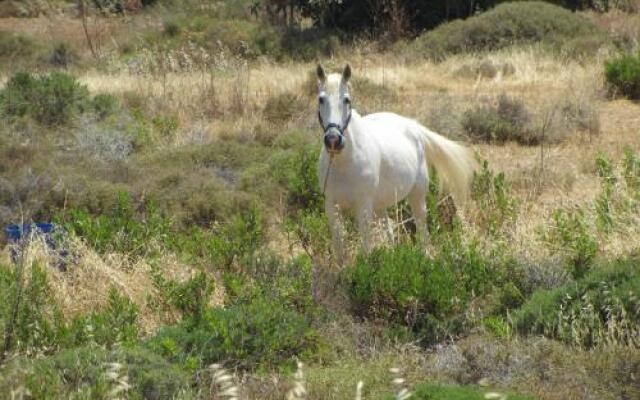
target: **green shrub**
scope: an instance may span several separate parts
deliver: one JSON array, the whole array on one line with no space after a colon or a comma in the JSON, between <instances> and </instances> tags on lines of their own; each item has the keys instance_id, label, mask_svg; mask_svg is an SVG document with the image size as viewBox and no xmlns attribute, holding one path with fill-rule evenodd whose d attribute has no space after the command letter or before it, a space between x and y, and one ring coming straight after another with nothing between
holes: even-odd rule
<instances>
[{"instance_id":1,"label":"green shrub","mask_svg":"<svg viewBox=\"0 0 640 400\"><path fill-rule=\"evenodd\" d=\"M279 183L284 186L287 193L287 204L290 214L292 214L301 209L310 210L324 211L324 202L323 195L319 186L317 170L318 162L318 145L307 145L292 152L288 152L282 157L277 159L275 163L277 166L276 171Z\"/></svg>"},{"instance_id":2,"label":"green shrub","mask_svg":"<svg viewBox=\"0 0 640 400\"><path fill-rule=\"evenodd\" d=\"M12 360L5 368L0 378L0 392L9 393L19 387L25 388L33 398L79 398L108 399L114 396L113 390L120 385L119 381L126 381L128 388L118 394L133 399L163 399L174 398L180 390L188 387L193 384L190 372L180 366L171 364L161 357L142 347L120 348L109 351L99 346L86 346L63 351L53 356L30 359L24 356Z\"/></svg>"},{"instance_id":3,"label":"green shrub","mask_svg":"<svg viewBox=\"0 0 640 400\"><path fill-rule=\"evenodd\" d=\"M45 270L35 262L31 266L27 266L18 261L13 268L0 267L0 292L2 296L0 310L0 319L2 330L2 354L9 354L15 350L33 352L54 350L58 345L58 338L60 334L61 316L56 306L52 304Z\"/></svg>"},{"instance_id":4,"label":"green shrub","mask_svg":"<svg viewBox=\"0 0 640 400\"><path fill-rule=\"evenodd\" d=\"M617 179L614 173L614 168L610 159L603 154L599 154L596 158L596 173L601 179L601 191L595 200L595 207L598 227L605 231L610 231L614 224L613 213L614 204L613 203L614 185Z\"/></svg>"},{"instance_id":5,"label":"green shrub","mask_svg":"<svg viewBox=\"0 0 640 400\"><path fill-rule=\"evenodd\" d=\"M621 95L631 99L640 99L640 53L633 55L630 54L605 62L605 76L610 92L614 95Z\"/></svg>"},{"instance_id":6,"label":"green shrub","mask_svg":"<svg viewBox=\"0 0 640 400\"><path fill-rule=\"evenodd\" d=\"M15 62L18 59L28 59L33 57L38 50L36 42L29 37L17 34L0 31L0 59L3 63L7 61Z\"/></svg>"},{"instance_id":7,"label":"green shrub","mask_svg":"<svg viewBox=\"0 0 640 400\"><path fill-rule=\"evenodd\" d=\"M473 200L476 202L479 210L476 221L486 232L493 235L497 234L507 224L511 222L516 222L518 201L510 194L509 186L506 181L504 173L495 174L488 166L488 162L485 160L482 165L482 170L474 173L471 192Z\"/></svg>"},{"instance_id":8,"label":"green shrub","mask_svg":"<svg viewBox=\"0 0 640 400\"><path fill-rule=\"evenodd\" d=\"M118 102L115 97L109 94L98 94L92 100L91 104L96 115L100 120L102 120L108 117L116 112L119 106Z\"/></svg>"},{"instance_id":9,"label":"green shrub","mask_svg":"<svg viewBox=\"0 0 640 400\"><path fill-rule=\"evenodd\" d=\"M553 290L537 291L524 305L521 309L512 314L515 327L519 333L530 334L541 334L574 344L589 347L600 345L615 344L638 346L638 339L640 319L640 300L637 295L640 291L640 261L635 257L593 270L578 281Z\"/></svg>"},{"instance_id":10,"label":"green shrub","mask_svg":"<svg viewBox=\"0 0 640 400\"><path fill-rule=\"evenodd\" d=\"M579 278L586 274L590 269L593 261L598 251L598 245L596 240L591 233L583 211L579 209L575 210L556 210L552 216L553 223L545 233L543 233L543 238L553 252L562 254L566 256L569 271L574 278Z\"/></svg>"},{"instance_id":11,"label":"green shrub","mask_svg":"<svg viewBox=\"0 0 640 400\"><path fill-rule=\"evenodd\" d=\"M500 390L493 390L486 388L481 388L473 386L467 386L445 385L439 384L428 383L417 386L411 398L418 400L482 400L487 399L486 394L492 392L499 392L501 397L494 397L515 400L533 400L531 396L520 395L511 393L505 393Z\"/></svg>"},{"instance_id":12,"label":"green shrub","mask_svg":"<svg viewBox=\"0 0 640 400\"><path fill-rule=\"evenodd\" d=\"M182 28L180 24L180 23L174 20L165 20L163 23L163 33L168 36L171 37L176 37L181 34Z\"/></svg>"},{"instance_id":13,"label":"green shrub","mask_svg":"<svg viewBox=\"0 0 640 400\"><path fill-rule=\"evenodd\" d=\"M137 212L130 195L125 192L120 192L113 207L100 215L95 216L82 209L69 209L61 219L67 231L72 232L86 240L89 245L100 252L115 251L131 256L140 256L146 253L152 245L154 240L159 243L165 243L172 223L159 212L153 202L149 202L145 205L142 213Z\"/></svg>"},{"instance_id":14,"label":"green shrub","mask_svg":"<svg viewBox=\"0 0 640 400\"><path fill-rule=\"evenodd\" d=\"M59 43L54 46L48 58L48 61L51 65L64 68L67 68L76 63L77 59L79 58L77 53L75 49L68 44L63 42L64 43Z\"/></svg>"},{"instance_id":15,"label":"green shrub","mask_svg":"<svg viewBox=\"0 0 640 400\"><path fill-rule=\"evenodd\" d=\"M390 249L376 249L367 257L359 257L353 266L345 269L344 273L349 284L349 294L354 312L360 316L386 320L396 324L407 325L427 343L432 343L451 334L459 333L464 325L464 310L475 295L480 296L495 282L499 280L496 267L481 257L475 246L464 246L452 239L443 248L438 256L432 259L425 257L424 252L421 248L403 244Z\"/></svg>"},{"instance_id":16,"label":"green shrub","mask_svg":"<svg viewBox=\"0 0 640 400\"><path fill-rule=\"evenodd\" d=\"M211 253L212 260L215 265L228 269L234 264L241 263L251 259L265 242L265 227L260 209L255 205L234 216L233 216L229 222L214 230L214 235L208 243Z\"/></svg>"},{"instance_id":17,"label":"green shrub","mask_svg":"<svg viewBox=\"0 0 640 400\"><path fill-rule=\"evenodd\" d=\"M154 117L151 121L156 131L160 136L161 139L165 141L172 141L175 137L178 131L179 126L179 122L176 116L172 115L161 115Z\"/></svg>"},{"instance_id":18,"label":"green shrub","mask_svg":"<svg viewBox=\"0 0 640 400\"><path fill-rule=\"evenodd\" d=\"M62 347L71 347L88 343L95 343L110 348L117 344L134 344L138 338L138 308L130 299L120 293L113 286L109 291L106 306L101 310L94 310L89 315L76 317L62 332L59 342Z\"/></svg>"},{"instance_id":19,"label":"green shrub","mask_svg":"<svg viewBox=\"0 0 640 400\"><path fill-rule=\"evenodd\" d=\"M324 58L329 57L339 50L341 43L339 37L335 35L335 32L330 30L317 28L312 28L308 29L288 29L283 33L280 41L281 55L295 60L310 61L317 59L320 57Z\"/></svg>"},{"instance_id":20,"label":"green shrub","mask_svg":"<svg viewBox=\"0 0 640 400\"><path fill-rule=\"evenodd\" d=\"M462 123L463 129L469 137L477 141L497 142L502 143L513 140L522 144L531 145L537 144L540 138L536 136L535 132L530 126L530 115L522 101L502 94L495 103L490 103L482 104L465 112L462 119Z\"/></svg>"},{"instance_id":21,"label":"green shrub","mask_svg":"<svg viewBox=\"0 0 640 400\"><path fill-rule=\"evenodd\" d=\"M152 271L152 277L154 281L154 286L159 289L168 304L177 308L183 313L183 316L193 318L197 320L201 318L209 302L212 293L214 289L214 281L206 274L201 272L184 282L166 279L160 270L155 267Z\"/></svg>"},{"instance_id":22,"label":"green shrub","mask_svg":"<svg viewBox=\"0 0 640 400\"><path fill-rule=\"evenodd\" d=\"M18 73L11 77L0 94L0 109L2 114L15 117L30 116L43 125L53 126L62 125L70 123L73 117L84 111L89 101L89 93L87 88L79 83L70 75L59 72L55 72L48 75L34 76L27 73Z\"/></svg>"},{"instance_id":23,"label":"green shrub","mask_svg":"<svg viewBox=\"0 0 640 400\"><path fill-rule=\"evenodd\" d=\"M212 309L206 312L204 317L200 322L186 321L177 326L161 329L156 336L149 341L149 345L154 351L162 353L171 360L186 362L185 356L194 357L203 367L212 363L226 362L239 368L250 370L262 368L269 369L287 363L292 363L294 357L307 357L315 351L319 339L308 318L291 309L280 301L264 298L260 298L246 303L242 303L223 308Z\"/></svg>"},{"instance_id":24,"label":"green shrub","mask_svg":"<svg viewBox=\"0 0 640 400\"><path fill-rule=\"evenodd\" d=\"M138 332L137 317L138 311L136 306L126 297L113 288L109 292L106 306L102 309L95 309L84 315L78 315L70 321L65 321L51 293L47 280L47 271L34 262L29 271L24 271L22 263L17 263L13 269L0 268L0 288L3 294L0 320L4 341L2 345L3 351L11 352L18 351L51 353L61 349L92 343L110 347L122 343L132 343L137 340Z\"/></svg>"},{"instance_id":25,"label":"green shrub","mask_svg":"<svg viewBox=\"0 0 640 400\"><path fill-rule=\"evenodd\" d=\"M280 50L280 38L278 32L274 27L253 21L237 19L214 19L208 25L208 27L204 33L205 46L218 43L236 55L248 58L254 58L260 55L267 55L278 54Z\"/></svg>"},{"instance_id":26,"label":"green shrub","mask_svg":"<svg viewBox=\"0 0 640 400\"><path fill-rule=\"evenodd\" d=\"M627 147L624 151L623 166L623 176L625 180L628 192L635 198L640 199L640 153L635 153L632 149Z\"/></svg>"},{"instance_id":27,"label":"green shrub","mask_svg":"<svg viewBox=\"0 0 640 400\"><path fill-rule=\"evenodd\" d=\"M230 304L243 304L262 299L270 299L278 301L299 312L305 314L315 311L315 305L311 297L312 289L312 269L311 258L304 256L299 256L290 261L286 261L273 254L262 252L249 264L245 264L241 274L229 273L224 275L227 301Z\"/></svg>"},{"instance_id":28,"label":"green shrub","mask_svg":"<svg viewBox=\"0 0 640 400\"><path fill-rule=\"evenodd\" d=\"M456 20L441 25L436 28L425 33L417 38L411 46L413 52L423 57L441 59L450 54L486 51L498 49L518 44L527 44L541 42L560 44L569 39L586 36L605 36L602 32L592 23L585 18L560 7L539 1L503 3L490 10L464 20Z\"/></svg>"}]
</instances>

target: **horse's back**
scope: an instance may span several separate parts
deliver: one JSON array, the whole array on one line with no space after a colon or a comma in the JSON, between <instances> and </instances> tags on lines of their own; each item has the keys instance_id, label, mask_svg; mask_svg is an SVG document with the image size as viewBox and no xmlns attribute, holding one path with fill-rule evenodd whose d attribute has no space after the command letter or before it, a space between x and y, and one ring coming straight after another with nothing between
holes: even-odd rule
<instances>
[{"instance_id":1,"label":"horse's back","mask_svg":"<svg viewBox=\"0 0 640 400\"><path fill-rule=\"evenodd\" d=\"M366 132L363 132L368 138L377 143L380 156L379 184L376 195L376 208L384 208L404 198L415 185L417 178L426 181L426 165L424 155L424 147L422 135L422 127L414 120L389 112L370 114L364 117Z\"/></svg>"}]
</instances>

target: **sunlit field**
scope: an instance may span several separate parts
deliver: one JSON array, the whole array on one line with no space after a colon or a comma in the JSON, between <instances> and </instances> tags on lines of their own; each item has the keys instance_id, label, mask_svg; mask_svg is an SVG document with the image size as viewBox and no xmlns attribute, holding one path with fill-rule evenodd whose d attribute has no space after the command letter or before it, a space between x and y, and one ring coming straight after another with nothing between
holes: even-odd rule
<instances>
[{"instance_id":1,"label":"sunlit field","mask_svg":"<svg viewBox=\"0 0 640 400\"><path fill-rule=\"evenodd\" d=\"M640 397L640 16L637 1L574 12L541 2L504 4L465 19L402 34L394 6L388 36L375 31L355 34L319 26L299 8L291 26L261 8L254 14L248 1L156 1L114 12L89 4L84 12L73 2L9 2L0 8L0 225L52 222L57 228L52 234L33 233L16 242L7 233L0 241L0 398L263 399L406 399L573 399L632 399ZM355 223L346 218L346 259L335 260L316 167L322 147L322 128L318 125L316 65L337 73L350 64L352 106L361 114L389 111L413 118L439 134L468 146L477 158L477 169L466 200L454 202L433 170L427 199L429 238L426 250L417 239L406 201L388 209L395 235L391 241L374 226L374 251L362 255Z\"/></svg>"}]
</instances>

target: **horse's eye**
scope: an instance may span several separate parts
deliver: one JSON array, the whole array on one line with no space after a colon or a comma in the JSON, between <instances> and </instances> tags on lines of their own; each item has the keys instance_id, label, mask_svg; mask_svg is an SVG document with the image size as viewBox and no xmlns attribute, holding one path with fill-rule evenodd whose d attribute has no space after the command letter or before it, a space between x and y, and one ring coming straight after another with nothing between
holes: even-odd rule
<instances>
[{"instance_id":1,"label":"horse's eye","mask_svg":"<svg viewBox=\"0 0 640 400\"><path fill-rule=\"evenodd\" d=\"M344 98L344 104L346 105L350 105L351 103L350 99L348 98Z\"/></svg>"},{"instance_id":2,"label":"horse's eye","mask_svg":"<svg viewBox=\"0 0 640 400\"><path fill-rule=\"evenodd\" d=\"M324 104L324 99L323 97L319 97L319 104L322 105Z\"/></svg>"}]
</instances>

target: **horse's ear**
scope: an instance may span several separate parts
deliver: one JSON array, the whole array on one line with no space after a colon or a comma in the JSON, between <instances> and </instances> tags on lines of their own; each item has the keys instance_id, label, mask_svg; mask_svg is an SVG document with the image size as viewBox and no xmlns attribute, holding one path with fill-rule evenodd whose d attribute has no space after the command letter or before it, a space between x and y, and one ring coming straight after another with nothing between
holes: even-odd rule
<instances>
[{"instance_id":1,"label":"horse's ear","mask_svg":"<svg viewBox=\"0 0 640 400\"><path fill-rule=\"evenodd\" d=\"M349 64L347 64L344 69L342 76L343 81L346 83L350 79L351 75L351 68Z\"/></svg>"},{"instance_id":2,"label":"horse's ear","mask_svg":"<svg viewBox=\"0 0 640 400\"><path fill-rule=\"evenodd\" d=\"M324 70L321 65L318 64L317 69L317 74L318 78L321 82L325 82L326 80L326 76Z\"/></svg>"}]
</instances>

